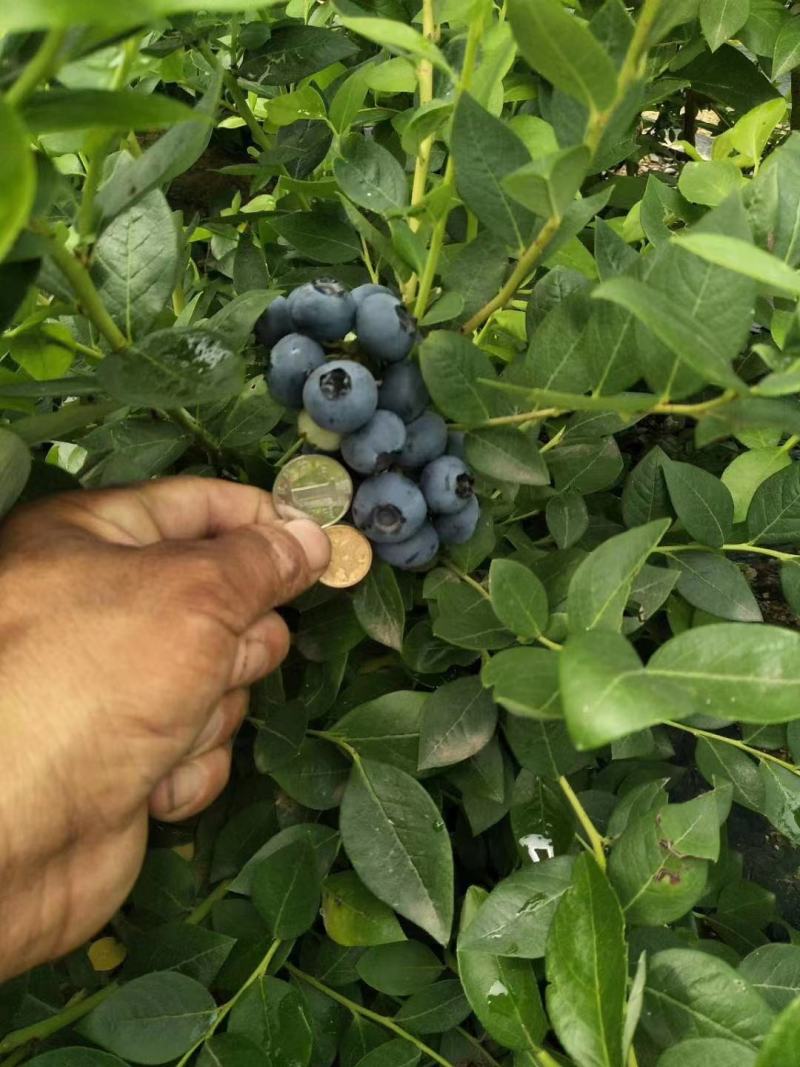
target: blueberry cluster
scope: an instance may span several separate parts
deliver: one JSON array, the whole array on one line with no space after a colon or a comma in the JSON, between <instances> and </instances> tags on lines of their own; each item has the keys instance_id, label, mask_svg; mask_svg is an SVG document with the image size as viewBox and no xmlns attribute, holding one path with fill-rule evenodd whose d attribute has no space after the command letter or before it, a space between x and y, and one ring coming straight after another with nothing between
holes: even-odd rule
<instances>
[{"instance_id":1,"label":"blueberry cluster","mask_svg":"<svg viewBox=\"0 0 800 1067\"><path fill-rule=\"evenodd\" d=\"M480 515L472 474L463 459L461 435L449 434L443 418L427 406L431 401L417 364L408 358L418 339L417 323L391 289L372 283L350 291L334 280L319 279L275 300L256 326L257 339L271 351L268 379L271 395L287 408L299 410L298 429L312 451L339 452L345 464L362 479L353 499L352 518L372 542L379 557L400 569L411 570L427 566L436 556L441 544L462 544L473 535ZM327 350L353 333L357 336L359 358L344 358Z\"/></svg>"}]
</instances>

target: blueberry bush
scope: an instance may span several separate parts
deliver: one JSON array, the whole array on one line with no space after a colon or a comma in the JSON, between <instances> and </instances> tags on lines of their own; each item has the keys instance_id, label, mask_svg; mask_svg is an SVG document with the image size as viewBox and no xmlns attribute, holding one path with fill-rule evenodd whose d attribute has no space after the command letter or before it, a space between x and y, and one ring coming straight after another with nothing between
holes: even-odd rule
<instances>
[{"instance_id":1,"label":"blueberry bush","mask_svg":"<svg viewBox=\"0 0 800 1067\"><path fill-rule=\"evenodd\" d=\"M314 588L287 611L296 638L287 664L254 691L229 790L190 826L153 826L147 861L128 903L88 946L0 987L0 1064L45 1067L336 1067L799 1067L800 1054L800 134L800 11L785 0L271 0L244 9L240 0L5 0L0 18L0 511L36 497L189 471L269 487L286 461L305 451L338 451L356 476L352 519L377 543L374 569L351 591Z\"/></svg>"}]
</instances>

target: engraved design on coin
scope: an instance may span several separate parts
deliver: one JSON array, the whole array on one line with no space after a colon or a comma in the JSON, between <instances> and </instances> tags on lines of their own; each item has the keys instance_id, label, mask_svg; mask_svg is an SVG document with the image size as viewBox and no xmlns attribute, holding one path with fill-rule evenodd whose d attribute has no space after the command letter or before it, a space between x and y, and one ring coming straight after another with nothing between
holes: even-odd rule
<instances>
[{"instance_id":1,"label":"engraved design on coin","mask_svg":"<svg viewBox=\"0 0 800 1067\"><path fill-rule=\"evenodd\" d=\"M352 479L343 465L331 457L322 455L309 455L294 458L281 469L276 477L272 491L276 509L280 515L283 509L299 510L323 527L329 527L340 521L349 509L353 494Z\"/></svg>"}]
</instances>

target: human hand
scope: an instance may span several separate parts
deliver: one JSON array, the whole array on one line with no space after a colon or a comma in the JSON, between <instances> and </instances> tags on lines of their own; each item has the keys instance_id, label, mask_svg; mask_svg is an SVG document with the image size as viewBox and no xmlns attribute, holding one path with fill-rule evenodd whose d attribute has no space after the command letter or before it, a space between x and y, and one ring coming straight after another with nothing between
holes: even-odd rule
<instances>
[{"instance_id":1,"label":"human hand","mask_svg":"<svg viewBox=\"0 0 800 1067\"><path fill-rule=\"evenodd\" d=\"M266 492L250 487L200 478L173 478L116 490L71 493L16 510L0 528L0 737L0 782L0 912L5 920L0 960L0 980L69 951L99 929L124 901L138 874L145 851L148 810L159 819L178 821L206 807L224 788L230 769L230 741L246 712L249 686L280 664L290 647L287 626L273 608L292 600L322 574L330 556L327 536L310 520L280 521Z\"/></svg>"}]
</instances>

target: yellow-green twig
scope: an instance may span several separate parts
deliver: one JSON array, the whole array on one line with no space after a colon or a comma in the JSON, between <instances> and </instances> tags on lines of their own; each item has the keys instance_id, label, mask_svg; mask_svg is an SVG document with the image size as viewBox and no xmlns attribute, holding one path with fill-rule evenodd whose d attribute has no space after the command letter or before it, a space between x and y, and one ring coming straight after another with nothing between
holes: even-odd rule
<instances>
[{"instance_id":1,"label":"yellow-green twig","mask_svg":"<svg viewBox=\"0 0 800 1067\"><path fill-rule=\"evenodd\" d=\"M607 863L603 839L595 827L576 794L565 776L560 776L559 785L578 819L588 838L595 858L602 871L606 871Z\"/></svg>"}]
</instances>

